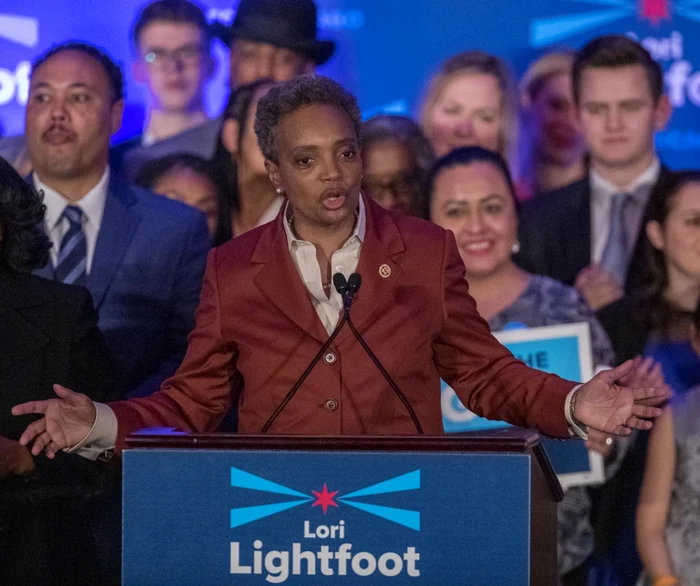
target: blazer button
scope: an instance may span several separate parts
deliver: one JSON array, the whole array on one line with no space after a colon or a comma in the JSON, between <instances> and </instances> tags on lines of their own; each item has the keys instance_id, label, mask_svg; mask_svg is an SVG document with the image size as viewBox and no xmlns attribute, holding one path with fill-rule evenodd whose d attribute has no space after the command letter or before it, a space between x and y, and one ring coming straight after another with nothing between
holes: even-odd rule
<instances>
[{"instance_id":1,"label":"blazer button","mask_svg":"<svg viewBox=\"0 0 700 586\"><path fill-rule=\"evenodd\" d=\"M328 412L332 412L335 411L338 407L338 402L336 399L330 398L324 402L324 407Z\"/></svg>"},{"instance_id":2,"label":"blazer button","mask_svg":"<svg viewBox=\"0 0 700 586\"><path fill-rule=\"evenodd\" d=\"M327 352L324 357L324 361L328 364L330 365L334 364L337 360L335 353L331 352Z\"/></svg>"}]
</instances>

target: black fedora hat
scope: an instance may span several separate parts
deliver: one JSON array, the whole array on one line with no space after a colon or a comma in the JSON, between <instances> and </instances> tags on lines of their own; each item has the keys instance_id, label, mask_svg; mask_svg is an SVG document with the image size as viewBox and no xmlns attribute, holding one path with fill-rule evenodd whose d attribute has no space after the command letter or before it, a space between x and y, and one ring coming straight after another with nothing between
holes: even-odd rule
<instances>
[{"instance_id":1,"label":"black fedora hat","mask_svg":"<svg viewBox=\"0 0 700 586\"><path fill-rule=\"evenodd\" d=\"M240 0L233 23L229 27L216 22L212 27L212 36L219 37L228 47L235 38L265 43L286 48L306 56L319 65L324 63L334 54L335 44L332 40L317 40L317 9L313 0Z\"/></svg>"}]
</instances>

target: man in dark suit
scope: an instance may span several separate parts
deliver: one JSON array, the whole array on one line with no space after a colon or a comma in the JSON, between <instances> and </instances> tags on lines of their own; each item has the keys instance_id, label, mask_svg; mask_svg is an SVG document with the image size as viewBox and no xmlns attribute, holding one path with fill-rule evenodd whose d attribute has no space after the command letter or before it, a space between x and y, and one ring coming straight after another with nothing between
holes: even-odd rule
<instances>
[{"instance_id":1,"label":"man in dark suit","mask_svg":"<svg viewBox=\"0 0 700 586\"><path fill-rule=\"evenodd\" d=\"M195 209L127 184L117 175L111 173L107 163L110 136L120 125L123 106L122 73L109 57L87 44L68 43L53 48L37 60L33 67L27 108L25 137L34 172L31 177L34 185L44 193L46 208L45 228L53 244L50 262L37 274L72 284L84 285L90 290L99 316L99 324L117 363L118 387L124 394L140 396L149 394L177 369L186 349L186 338L192 326L210 240L204 216Z\"/></svg>"},{"instance_id":2,"label":"man in dark suit","mask_svg":"<svg viewBox=\"0 0 700 586\"><path fill-rule=\"evenodd\" d=\"M642 253L646 235L643 219L647 201L655 183L665 171L654 150L654 133L664 127L671 113L670 101L663 93L663 76L661 68L641 45L625 36L609 36L596 39L585 46L576 57L573 70L573 86L580 124L590 152L590 167L586 178L551 193L540 195L524 206L520 226L520 264L529 271L550 276L579 289L594 310L604 306L639 286L643 262Z\"/></svg>"},{"instance_id":3,"label":"man in dark suit","mask_svg":"<svg viewBox=\"0 0 700 586\"><path fill-rule=\"evenodd\" d=\"M28 273L46 261L50 244L41 227L43 208L40 196L4 160L0 160L0 552L0 584L84 584L105 583L100 576L96 543L93 539L91 515L97 506L104 510L107 483L113 478L102 465L63 452L52 460L33 456L18 442L24 427L34 419L28 415L20 422L9 411L17 400L50 398L55 381L71 382L96 400L115 398L113 370L108 350L97 326L97 318L87 289L50 281Z\"/></svg>"}]
</instances>

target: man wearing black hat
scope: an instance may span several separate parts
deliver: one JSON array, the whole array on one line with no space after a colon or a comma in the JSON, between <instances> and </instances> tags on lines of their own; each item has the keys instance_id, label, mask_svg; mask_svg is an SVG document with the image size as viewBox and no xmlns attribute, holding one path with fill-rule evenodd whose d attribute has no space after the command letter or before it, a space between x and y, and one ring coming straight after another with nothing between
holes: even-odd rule
<instances>
[{"instance_id":1,"label":"man wearing black hat","mask_svg":"<svg viewBox=\"0 0 700 586\"><path fill-rule=\"evenodd\" d=\"M317 39L317 9L313 0L241 0L232 25L228 27L218 24L214 25L213 36L218 36L230 49L230 79L232 88L268 78L277 81L286 81L298 75L312 72L315 66L325 63L333 54L336 45L333 41Z\"/></svg>"}]
</instances>

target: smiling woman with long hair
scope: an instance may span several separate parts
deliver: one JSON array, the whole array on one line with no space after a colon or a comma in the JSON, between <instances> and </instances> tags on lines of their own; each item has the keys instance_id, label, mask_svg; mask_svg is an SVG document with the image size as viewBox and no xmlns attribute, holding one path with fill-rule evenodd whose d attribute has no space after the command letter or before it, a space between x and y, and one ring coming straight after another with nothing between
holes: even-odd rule
<instances>
[{"instance_id":1,"label":"smiling woman with long hair","mask_svg":"<svg viewBox=\"0 0 700 586\"><path fill-rule=\"evenodd\" d=\"M466 276L480 315L489 322L492 332L514 327L535 327L559 324L586 322L590 325L592 356L595 365L610 365L615 361L609 340L593 314L576 290L550 278L527 273L514 264L513 255L520 249L517 239L518 205L512 181L505 160L497 153L474 146L454 150L436 162L430 183L431 217L434 222L455 234L458 248L466 269ZM575 487L568 490L558 508L558 536L559 570L565 586L585 584L586 563L593 551L594 545L590 517L590 500L584 487ZM603 434L590 432L588 446L607 456L612 456L611 444ZM612 457L608 463L607 475L615 471L618 461Z\"/></svg>"}]
</instances>

